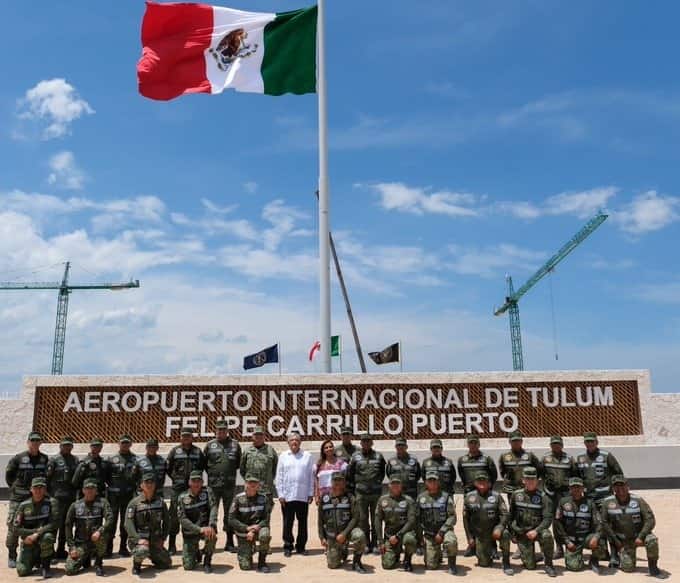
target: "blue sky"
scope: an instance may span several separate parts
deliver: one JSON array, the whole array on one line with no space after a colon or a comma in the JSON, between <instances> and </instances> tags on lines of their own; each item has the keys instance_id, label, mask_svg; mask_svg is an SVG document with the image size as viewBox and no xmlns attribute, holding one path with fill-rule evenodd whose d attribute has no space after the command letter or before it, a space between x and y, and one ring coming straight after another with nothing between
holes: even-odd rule
<instances>
[{"instance_id":1,"label":"blue sky","mask_svg":"<svg viewBox=\"0 0 680 583\"><path fill-rule=\"evenodd\" d=\"M527 369L650 368L655 391L677 391L680 372L680 280L677 255L680 212L680 92L676 3L580 2L328 2L328 49L332 223L366 352L402 339L405 370L503 370L511 367L507 318L494 318L491 310L503 300L505 272L519 285L601 206L610 211L610 219L557 269L553 280L560 361L555 361L548 280L541 283L520 302ZM3 8L7 27L0 43L0 280L58 280L63 260L74 262L73 281L140 278L143 288L126 293L76 292L71 298L64 373L239 373L243 355L281 340L286 372L314 371L305 354L316 337L317 313L315 188L317 168L315 95L272 98L231 92L216 96L189 96L164 104L138 96L135 75L143 2L91 3L77 0L34 7L14 1ZM7 340L0 356L0 386L15 391L22 374L49 372L56 293L3 292L0 319ZM341 299L334 282L334 330L345 337L344 370L357 370ZM260 0L228 4L244 10L280 11L301 7L297 2Z\"/></svg>"}]
</instances>

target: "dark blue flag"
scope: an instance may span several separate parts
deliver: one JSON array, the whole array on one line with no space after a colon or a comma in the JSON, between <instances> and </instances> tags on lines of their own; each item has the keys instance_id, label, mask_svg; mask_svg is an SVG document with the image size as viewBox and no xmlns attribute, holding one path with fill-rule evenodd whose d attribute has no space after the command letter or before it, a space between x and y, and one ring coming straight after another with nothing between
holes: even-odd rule
<instances>
[{"instance_id":1,"label":"dark blue flag","mask_svg":"<svg viewBox=\"0 0 680 583\"><path fill-rule=\"evenodd\" d=\"M264 349L261 351L244 357L243 368L247 370L254 368L258 368L266 364L275 363L279 363L278 344L277 344Z\"/></svg>"}]
</instances>

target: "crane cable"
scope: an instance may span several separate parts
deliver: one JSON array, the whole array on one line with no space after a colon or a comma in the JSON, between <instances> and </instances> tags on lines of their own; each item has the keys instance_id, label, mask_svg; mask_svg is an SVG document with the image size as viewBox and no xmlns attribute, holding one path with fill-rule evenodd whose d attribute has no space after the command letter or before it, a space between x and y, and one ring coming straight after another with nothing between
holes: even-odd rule
<instances>
[{"instance_id":1,"label":"crane cable","mask_svg":"<svg viewBox=\"0 0 680 583\"><path fill-rule=\"evenodd\" d=\"M549 282L550 303L551 309L552 330L553 334L553 345L554 349L555 359L557 362L559 359L558 348L557 331L555 309L554 303L553 282L554 268L549 271L550 278L548 278Z\"/></svg>"}]
</instances>

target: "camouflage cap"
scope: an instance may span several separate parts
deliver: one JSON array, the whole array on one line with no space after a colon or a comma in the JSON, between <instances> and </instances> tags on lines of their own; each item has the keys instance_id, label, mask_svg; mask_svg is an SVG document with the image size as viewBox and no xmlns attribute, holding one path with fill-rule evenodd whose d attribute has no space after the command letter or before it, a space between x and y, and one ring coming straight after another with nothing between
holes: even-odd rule
<instances>
[{"instance_id":1,"label":"camouflage cap","mask_svg":"<svg viewBox=\"0 0 680 583\"><path fill-rule=\"evenodd\" d=\"M538 474L536 468L532 467L525 467L523 471L523 477L526 478L537 478Z\"/></svg>"},{"instance_id":2,"label":"camouflage cap","mask_svg":"<svg viewBox=\"0 0 680 583\"><path fill-rule=\"evenodd\" d=\"M404 438L399 438L395 439L395 446L407 446L407 440Z\"/></svg>"},{"instance_id":3,"label":"camouflage cap","mask_svg":"<svg viewBox=\"0 0 680 583\"><path fill-rule=\"evenodd\" d=\"M569 487L579 486L582 487L584 486L583 480L579 477L570 477L568 483Z\"/></svg>"},{"instance_id":4,"label":"camouflage cap","mask_svg":"<svg viewBox=\"0 0 680 583\"><path fill-rule=\"evenodd\" d=\"M478 435L474 434L468 434L466 438L467 443L471 443L475 442L479 443L480 441L480 439Z\"/></svg>"},{"instance_id":5,"label":"camouflage cap","mask_svg":"<svg viewBox=\"0 0 680 583\"><path fill-rule=\"evenodd\" d=\"M103 446L103 441L99 438L93 438L92 440L91 438L89 445L92 446Z\"/></svg>"},{"instance_id":6,"label":"camouflage cap","mask_svg":"<svg viewBox=\"0 0 680 583\"><path fill-rule=\"evenodd\" d=\"M31 431L28 435L27 440L30 441L43 441L42 435L39 432L35 431Z\"/></svg>"},{"instance_id":7,"label":"camouflage cap","mask_svg":"<svg viewBox=\"0 0 680 583\"><path fill-rule=\"evenodd\" d=\"M47 485L46 478L44 477L39 476L32 479L31 484L31 488L36 487L46 487Z\"/></svg>"},{"instance_id":8,"label":"camouflage cap","mask_svg":"<svg viewBox=\"0 0 680 583\"><path fill-rule=\"evenodd\" d=\"M215 427L218 429L228 429L228 426L226 420L218 420L216 423Z\"/></svg>"},{"instance_id":9,"label":"camouflage cap","mask_svg":"<svg viewBox=\"0 0 680 583\"><path fill-rule=\"evenodd\" d=\"M425 480L435 480L439 481L439 474L436 472L428 472L425 477Z\"/></svg>"},{"instance_id":10,"label":"camouflage cap","mask_svg":"<svg viewBox=\"0 0 680 583\"><path fill-rule=\"evenodd\" d=\"M194 436L193 435L193 429L190 428L185 426L181 428L180 433L181 436L190 435Z\"/></svg>"},{"instance_id":11,"label":"camouflage cap","mask_svg":"<svg viewBox=\"0 0 680 583\"><path fill-rule=\"evenodd\" d=\"M583 440L586 441L596 441L597 439L597 434L594 432L585 432L583 436Z\"/></svg>"},{"instance_id":12,"label":"camouflage cap","mask_svg":"<svg viewBox=\"0 0 680 583\"><path fill-rule=\"evenodd\" d=\"M550 444L558 443L559 444L563 445L563 439L561 436L557 435L554 435L550 437Z\"/></svg>"},{"instance_id":13,"label":"camouflage cap","mask_svg":"<svg viewBox=\"0 0 680 583\"><path fill-rule=\"evenodd\" d=\"M370 441L372 440L372 436L368 433L362 433L360 437L360 441Z\"/></svg>"},{"instance_id":14,"label":"camouflage cap","mask_svg":"<svg viewBox=\"0 0 680 583\"><path fill-rule=\"evenodd\" d=\"M339 471L334 471L331 475L331 480L333 481L346 480L346 477L345 472Z\"/></svg>"},{"instance_id":15,"label":"camouflage cap","mask_svg":"<svg viewBox=\"0 0 680 583\"><path fill-rule=\"evenodd\" d=\"M73 437L69 436L64 436L60 441L60 445L74 445L74 442Z\"/></svg>"},{"instance_id":16,"label":"camouflage cap","mask_svg":"<svg viewBox=\"0 0 680 583\"><path fill-rule=\"evenodd\" d=\"M156 480L155 475L153 472L144 472L142 475L142 482L154 482L154 484Z\"/></svg>"},{"instance_id":17,"label":"camouflage cap","mask_svg":"<svg viewBox=\"0 0 680 583\"><path fill-rule=\"evenodd\" d=\"M402 482L401 478L397 476L393 476L389 479L389 483L391 484L395 484L396 483L401 484Z\"/></svg>"},{"instance_id":18,"label":"camouflage cap","mask_svg":"<svg viewBox=\"0 0 680 583\"><path fill-rule=\"evenodd\" d=\"M430 442L430 448L432 448L437 447L442 448L442 443L441 439L432 439Z\"/></svg>"},{"instance_id":19,"label":"camouflage cap","mask_svg":"<svg viewBox=\"0 0 680 583\"><path fill-rule=\"evenodd\" d=\"M154 438L151 438L147 440L146 445L148 447L157 447L159 446L159 442L158 439Z\"/></svg>"},{"instance_id":20,"label":"camouflage cap","mask_svg":"<svg viewBox=\"0 0 680 583\"><path fill-rule=\"evenodd\" d=\"M132 443L133 440L129 434L122 434L119 439L119 443Z\"/></svg>"},{"instance_id":21,"label":"camouflage cap","mask_svg":"<svg viewBox=\"0 0 680 583\"><path fill-rule=\"evenodd\" d=\"M512 432L509 435L509 441L523 440L524 437L521 431L517 430Z\"/></svg>"},{"instance_id":22,"label":"camouflage cap","mask_svg":"<svg viewBox=\"0 0 680 583\"><path fill-rule=\"evenodd\" d=\"M351 435L353 434L353 430L349 427L347 426L343 426L341 429L341 435Z\"/></svg>"},{"instance_id":23,"label":"camouflage cap","mask_svg":"<svg viewBox=\"0 0 680 583\"><path fill-rule=\"evenodd\" d=\"M258 434L264 434L264 428L261 426L256 426L253 431L253 435Z\"/></svg>"},{"instance_id":24,"label":"camouflage cap","mask_svg":"<svg viewBox=\"0 0 680 583\"><path fill-rule=\"evenodd\" d=\"M253 474L247 474L245 477L245 481L248 482L260 482L260 478Z\"/></svg>"},{"instance_id":25,"label":"camouflage cap","mask_svg":"<svg viewBox=\"0 0 680 583\"><path fill-rule=\"evenodd\" d=\"M92 478L89 478L85 480L83 484L83 488L98 488L98 484L96 480Z\"/></svg>"},{"instance_id":26,"label":"camouflage cap","mask_svg":"<svg viewBox=\"0 0 680 583\"><path fill-rule=\"evenodd\" d=\"M195 471L191 471L189 478L191 480L203 480L203 472L199 470L193 470Z\"/></svg>"},{"instance_id":27,"label":"camouflage cap","mask_svg":"<svg viewBox=\"0 0 680 583\"><path fill-rule=\"evenodd\" d=\"M489 477L487 473L485 472L477 472L474 477L474 481L488 481Z\"/></svg>"},{"instance_id":28,"label":"camouflage cap","mask_svg":"<svg viewBox=\"0 0 680 583\"><path fill-rule=\"evenodd\" d=\"M621 484L627 484L628 482L624 475L620 474L619 474L612 476L611 483L612 485Z\"/></svg>"}]
</instances>

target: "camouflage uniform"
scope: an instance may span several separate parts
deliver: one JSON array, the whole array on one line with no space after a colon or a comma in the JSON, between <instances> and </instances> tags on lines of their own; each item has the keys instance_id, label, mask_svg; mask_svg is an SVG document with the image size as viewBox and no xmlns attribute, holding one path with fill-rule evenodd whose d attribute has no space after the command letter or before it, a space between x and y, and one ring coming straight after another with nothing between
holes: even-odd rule
<instances>
[{"instance_id":1,"label":"camouflage uniform","mask_svg":"<svg viewBox=\"0 0 680 583\"><path fill-rule=\"evenodd\" d=\"M404 495L394 497L388 494L379 498L375 515L375 522L378 545L384 545L385 551L382 557L382 568L388 570L398 568L400 554L403 546L404 554L404 570L410 570L411 555L416 551L417 541L416 529L417 525L417 512L416 505L413 499ZM396 535L399 539L397 544L393 546L389 541L390 537Z\"/></svg>"},{"instance_id":2,"label":"camouflage uniform","mask_svg":"<svg viewBox=\"0 0 680 583\"><path fill-rule=\"evenodd\" d=\"M553 516L552 507L549 496L539 490L529 492L523 488L512 493L509 512L511 521L509 527L512 535L517 541L522 562L525 568L532 570L536 568L536 560L534 542L526 538L526 533L531 530L536 530L538 534L536 538L544 555L546 568L552 565L554 549L554 540L550 530Z\"/></svg>"},{"instance_id":3,"label":"camouflage uniform","mask_svg":"<svg viewBox=\"0 0 680 583\"><path fill-rule=\"evenodd\" d=\"M414 499L418 496L418 483L421 477L421 467L416 458L408 454L403 458L397 456L390 458L386 466L386 475L388 479L394 476L400 478L403 486L404 493Z\"/></svg>"},{"instance_id":4,"label":"camouflage uniform","mask_svg":"<svg viewBox=\"0 0 680 583\"><path fill-rule=\"evenodd\" d=\"M106 492L107 461L99 455L93 456L90 454L80 461L75 470L72 483L75 489L78 498L82 497L82 488L86 479L94 479L97 483L97 487L99 495L104 496Z\"/></svg>"},{"instance_id":5,"label":"camouflage uniform","mask_svg":"<svg viewBox=\"0 0 680 583\"><path fill-rule=\"evenodd\" d=\"M169 453L166 462L166 472L172 482L172 490L170 500L170 515L169 524L170 550L174 545L174 539L179 531L179 525L177 499L181 493L187 490L189 483L189 477L192 471L197 470L203 470L205 467L205 460L202 450L193 444L188 450L179 445L173 448Z\"/></svg>"},{"instance_id":6,"label":"camouflage uniform","mask_svg":"<svg viewBox=\"0 0 680 583\"><path fill-rule=\"evenodd\" d=\"M205 557L205 566L209 569L216 544L216 538L208 539L200 532L203 527L212 527L217 533L218 502L211 489L204 486L196 497L189 489L178 496L178 516L182 531L183 539L182 561L184 570L193 570L200 561L199 541L204 540L203 553Z\"/></svg>"},{"instance_id":7,"label":"camouflage uniform","mask_svg":"<svg viewBox=\"0 0 680 583\"><path fill-rule=\"evenodd\" d=\"M556 506L553 528L556 536L566 544L574 544L577 548L572 551L565 549L565 568L570 571L580 571L584 569L583 550L589 548L593 538L598 538L598 548L592 552L592 563L604 557L605 552L604 539L600 537L600 520L598 511L593 501L585 497L577 500L570 495L561 499Z\"/></svg>"},{"instance_id":8,"label":"camouflage uniform","mask_svg":"<svg viewBox=\"0 0 680 583\"><path fill-rule=\"evenodd\" d=\"M41 565L44 571L49 572L49 565L54 552L55 534L58 527L58 502L46 496L40 503L35 503L32 497L20 503L15 514L13 527L15 532L22 540L19 556L16 564L17 574L21 577L29 575L35 566ZM36 533L39 535L38 540L31 545L25 543L25 538Z\"/></svg>"},{"instance_id":9,"label":"camouflage uniform","mask_svg":"<svg viewBox=\"0 0 680 583\"><path fill-rule=\"evenodd\" d=\"M48 460L46 475L49 495L57 500L59 513L58 536L56 554L58 558L65 555L66 533L65 527L66 515L71 505L76 499L76 490L72 484L72 480L79 461L77 457L71 454L57 454Z\"/></svg>"},{"instance_id":10,"label":"camouflage uniform","mask_svg":"<svg viewBox=\"0 0 680 583\"><path fill-rule=\"evenodd\" d=\"M241 448L239 442L228 437L225 441L213 440L207 443L204 449L204 454L206 461L206 468L208 479L208 485L212 490L215 496L218 510L221 502L223 509L223 531L228 533L228 513L235 492L236 482L236 476L240 466L241 458ZM227 539L231 538L230 532Z\"/></svg>"},{"instance_id":11,"label":"camouflage uniform","mask_svg":"<svg viewBox=\"0 0 680 583\"><path fill-rule=\"evenodd\" d=\"M128 504L135 494L136 484L133 472L138 457L133 453L123 454L119 452L106 460L106 467L107 497L113 515L108 544L107 554L111 554L114 539L119 519L120 521L120 552L125 555L127 539L127 533L124 528L125 514Z\"/></svg>"},{"instance_id":12,"label":"camouflage uniform","mask_svg":"<svg viewBox=\"0 0 680 583\"><path fill-rule=\"evenodd\" d=\"M269 496L273 499L276 495L274 481L278 460L278 456L275 450L269 444L265 444L258 448L252 445L245 449L240 461L240 474L245 479L246 475L252 475L258 478L260 482L260 492Z\"/></svg>"},{"instance_id":13,"label":"camouflage uniform","mask_svg":"<svg viewBox=\"0 0 680 583\"><path fill-rule=\"evenodd\" d=\"M69 554L66 560L65 569L67 575L74 575L88 563L93 556L100 567L106 551L107 542L113 531L112 526L113 516L109 501L98 495L92 503L88 503L82 498L72 503L68 510L66 520L66 536ZM97 542L92 542L91 536L98 531L101 535ZM77 558L70 557L73 551L77 552Z\"/></svg>"},{"instance_id":14,"label":"camouflage uniform","mask_svg":"<svg viewBox=\"0 0 680 583\"><path fill-rule=\"evenodd\" d=\"M358 527L359 519L359 511L356 500L352 494L346 492L341 496L335 496L331 493L322 495L318 507L318 519L319 539L326 541L326 556L328 569L336 569L341 567L347 555L348 544L353 544L354 556L354 564L360 563L360 558L366 547L366 537L363 531ZM336 537L340 534L344 535L347 541L343 544L338 543ZM340 478L341 472L333 473L333 481L340 479L344 480L344 476Z\"/></svg>"},{"instance_id":15,"label":"camouflage uniform","mask_svg":"<svg viewBox=\"0 0 680 583\"><path fill-rule=\"evenodd\" d=\"M16 552L19 536L14 527L16 513L21 502L30 498L30 486L33 478L46 476L48 461L48 456L40 452L36 456L31 456L28 451L24 451L11 458L6 467L5 480L9 488L9 505L7 519L7 525L6 546L8 550L10 560L16 560Z\"/></svg>"},{"instance_id":16,"label":"camouflage uniform","mask_svg":"<svg viewBox=\"0 0 680 583\"><path fill-rule=\"evenodd\" d=\"M599 509L603 499L610 495L611 492L610 481L613 475L619 474L623 473L619 464L615 457L610 453L601 449L597 449L592 455L585 452L577 456L576 462L578 474L583 480L587 497L596 503Z\"/></svg>"},{"instance_id":17,"label":"camouflage uniform","mask_svg":"<svg viewBox=\"0 0 680 583\"><path fill-rule=\"evenodd\" d=\"M268 552L271 539L270 532L270 517L272 506L272 499L271 495L258 492L254 497L248 497L246 492L242 492L234 497L229 512L229 527L235 532L238 542L237 559L241 570L252 570L253 557L256 542L249 542L246 538L248 531L248 526L255 525L260 525L256 541L259 548L259 555L258 567L264 564L264 558Z\"/></svg>"},{"instance_id":18,"label":"camouflage uniform","mask_svg":"<svg viewBox=\"0 0 680 583\"><path fill-rule=\"evenodd\" d=\"M456 523L456 511L453 495L440 490L439 494L435 496L426 491L420 494L417 500L417 506L419 522L423 532L425 543L425 565L427 569L437 569L442 561L442 544L435 541L435 535L441 535L449 563L449 567L455 571L456 556L458 548L457 539L453 530ZM429 476L437 476L437 474L430 474L425 479L433 479Z\"/></svg>"},{"instance_id":19,"label":"camouflage uniform","mask_svg":"<svg viewBox=\"0 0 680 583\"><path fill-rule=\"evenodd\" d=\"M165 482L166 472L166 462L164 457L158 454L152 456L148 455L138 456L132 472L132 476L138 492L140 485L143 473L153 473L156 485L156 492L160 495L162 495ZM158 445L157 440L149 440L146 445Z\"/></svg>"},{"instance_id":20,"label":"camouflage uniform","mask_svg":"<svg viewBox=\"0 0 680 583\"><path fill-rule=\"evenodd\" d=\"M465 530L475 543L475 553L480 567L490 567L493 563L493 555L496 548L496 542L493 537L494 531L500 530L502 534L499 542L503 558L504 568L509 566L510 544L511 536L507 529L509 517L506 505L501 495L490 490L484 495L480 494L476 489L467 493L464 498L463 517ZM484 479L488 479L485 475Z\"/></svg>"},{"instance_id":21,"label":"camouflage uniform","mask_svg":"<svg viewBox=\"0 0 680 583\"><path fill-rule=\"evenodd\" d=\"M353 444L347 446L341 443L336 449L335 452L336 458L344 460L348 465L350 461L353 454L357 452L359 448ZM349 434L352 432L348 431L347 433Z\"/></svg>"},{"instance_id":22,"label":"camouflage uniform","mask_svg":"<svg viewBox=\"0 0 680 583\"><path fill-rule=\"evenodd\" d=\"M438 473L440 485L442 490L451 493L455 492L456 470L455 465L449 458L442 456L436 457L432 456L423 460L421 465L422 473L426 474L434 472ZM430 442L430 447L441 447L441 440L435 439Z\"/></svg>"},{"instance_id":23,"label":"camouflage uniform","mask_svg":"<svg viewBox=\"0 0 680 583\"><path fill-rule=\"evenodd\" d=\"M360 526L366 537L368 548L373 550L379 542L375 521L377 504L382 492L382 484L385 473L386 464L383 455L371 449L366 455L360 450L354 453L348 466L347 475L348 489L354 493L359 510L359 516ZM369 519L371 523L369 528Z\"/></svg>"},{"instance_id":24,"label":"camouflage uniform","mask_svg":"<svg viewBox=\"0 0 680 583\"><path fill-rule=\"evenodd\" d=\"M128 505L126 512L125 528L128 534L128 546L133 556L133 567L139 569L144 559L149 558L154 566L162 569L171 568L171 557L167 550L163 547L163 543L168 533L169 525L169 516L168 509L162 497L155 493L150 501L142 494L135 496ZM148 542L148 546L139 544L142 540ZM149 479L154 479L151 474Z\"/></svg>"},{"instance_id":25,"label":"camouflage uniform","mask_svg":"<svg viewBox=\"0 0 680 583\"><path fill-rule=\"evenodd\" d=\"M563 451L561 456L556 455L551 451L544 455L541 461L541 467L539 475L543 480L543 490L550 498L553 509L556 509L561 499L569 495L569 478L575 476L577 472L575 459ZM565 542L560 532L553 527L555 541L560 551ZM557 443L562 444L562 438L559 436L552 436L550 440L550 444Z\"/></svg>"},{"instance_id":26,"label":"camouflage uniform","mask_svg":"<svg viewBox=\"0 0 680 583\"><path fill-rule=\"evenodd\" d=\"M500 456L499 463L499 474L505 479L502 490L507 495L509 503L511 500L512 493L523 488L522 478L524 469L531 466L540 472L540 462L536 455L523 449L520 452L516 453L511 450ZM522 435L518 432L511 434L511 439L516 439Z\"/></svg>"}]
</instances>

